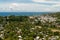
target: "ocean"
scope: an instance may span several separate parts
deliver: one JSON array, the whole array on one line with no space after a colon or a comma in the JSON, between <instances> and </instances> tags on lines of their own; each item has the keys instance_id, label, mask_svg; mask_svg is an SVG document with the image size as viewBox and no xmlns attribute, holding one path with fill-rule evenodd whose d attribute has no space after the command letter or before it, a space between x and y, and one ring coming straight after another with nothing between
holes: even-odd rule
<instances>
[{"instance_id":1,"label":"ocean","mask_svg":"<svg viewBox=\"0 0 60 40\"><path fill-rule=\"evenodd\" d=\"M49 12L0 12L0 16L8 16L12 15L19 16L34 16L38 15L47 14Z\"/></svg>"}]
</instances>

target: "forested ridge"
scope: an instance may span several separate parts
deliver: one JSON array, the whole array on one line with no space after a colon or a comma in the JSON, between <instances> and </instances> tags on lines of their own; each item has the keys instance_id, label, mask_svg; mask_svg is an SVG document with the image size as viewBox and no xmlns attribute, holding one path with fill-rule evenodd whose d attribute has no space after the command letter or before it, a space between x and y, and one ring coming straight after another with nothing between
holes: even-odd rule
<instances>
[{"instance_id":1,"label":"forested ridge","mask_svg":"<svg viewBox=\"0 0 60 40\"><path fill-rule=\"evenodd\" d=\"M15 15L7 16L0 16L0 40L60 40L60 12L56 12L58 13L53 13L49 14L51 13L39 16L13 16Z\"/></svg>"}]
</instances>

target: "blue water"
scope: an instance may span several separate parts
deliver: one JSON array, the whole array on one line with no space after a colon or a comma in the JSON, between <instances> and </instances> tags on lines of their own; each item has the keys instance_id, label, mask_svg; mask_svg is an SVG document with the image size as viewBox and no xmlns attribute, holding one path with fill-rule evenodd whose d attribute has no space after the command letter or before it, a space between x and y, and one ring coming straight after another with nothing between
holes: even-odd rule
<instances>
[{"instance_id":1,"label":"blue water","mask_svg":"<svg viewBox=\"0 0 60 40\"><path fill-rule=\"evenodd\" d=\"M0 12L0 16L8 16L12 15L19 16L32 16L44 14L47 14L49 12Z\"/></svg>"}]
</instances>

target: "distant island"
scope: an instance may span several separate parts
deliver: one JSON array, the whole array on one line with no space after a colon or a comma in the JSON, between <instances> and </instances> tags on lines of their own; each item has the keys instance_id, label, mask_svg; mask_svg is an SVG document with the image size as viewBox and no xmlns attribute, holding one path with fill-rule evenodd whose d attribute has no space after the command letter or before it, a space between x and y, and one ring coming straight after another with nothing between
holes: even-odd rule
<instances>
[{"instance_id":1,"label":"distant island","mask_svg":"<svg viewBox=\"0 0 60 40\"><path fill-rule=\"evenodd\" d=\"M19 16L36 16L45 14L54 13L52 12L0 12L0 16L8 16L12 15Z\"/></svg>"}]
</instances>

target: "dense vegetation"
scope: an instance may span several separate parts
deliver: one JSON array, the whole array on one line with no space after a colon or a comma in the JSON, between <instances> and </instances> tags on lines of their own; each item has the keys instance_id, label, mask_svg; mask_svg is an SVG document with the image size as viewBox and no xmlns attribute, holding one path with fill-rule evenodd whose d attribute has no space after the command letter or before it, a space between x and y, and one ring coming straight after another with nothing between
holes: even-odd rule
<instances>
[{"instance_id":1,"label":"dense vegetation","mask_svg":"<svg viewBox=\"0 0 60 40\"><path fill-rule=\"evenodd\" d=\"M49 14L47 15L50 16L54 18L54 17L57 18L56 21L50 22L48 21L50 20L46 21L44 22L46 23L41 22L41 20L38 20L38 18L39 16L32 18L34 19L28 18L31 16L13 16L15 15L7 16L2 17L4 16L0 16L0 40L40 40L38 39L45 40L52 40L50 39L55 40L60 40L60 13L58 12L59 13ZM46 16L45 14L44 16ZM38 21L35 21L36 20ZM59 26L59 27L58 28L58 26Z\"/></svg>"}]
</instances>

